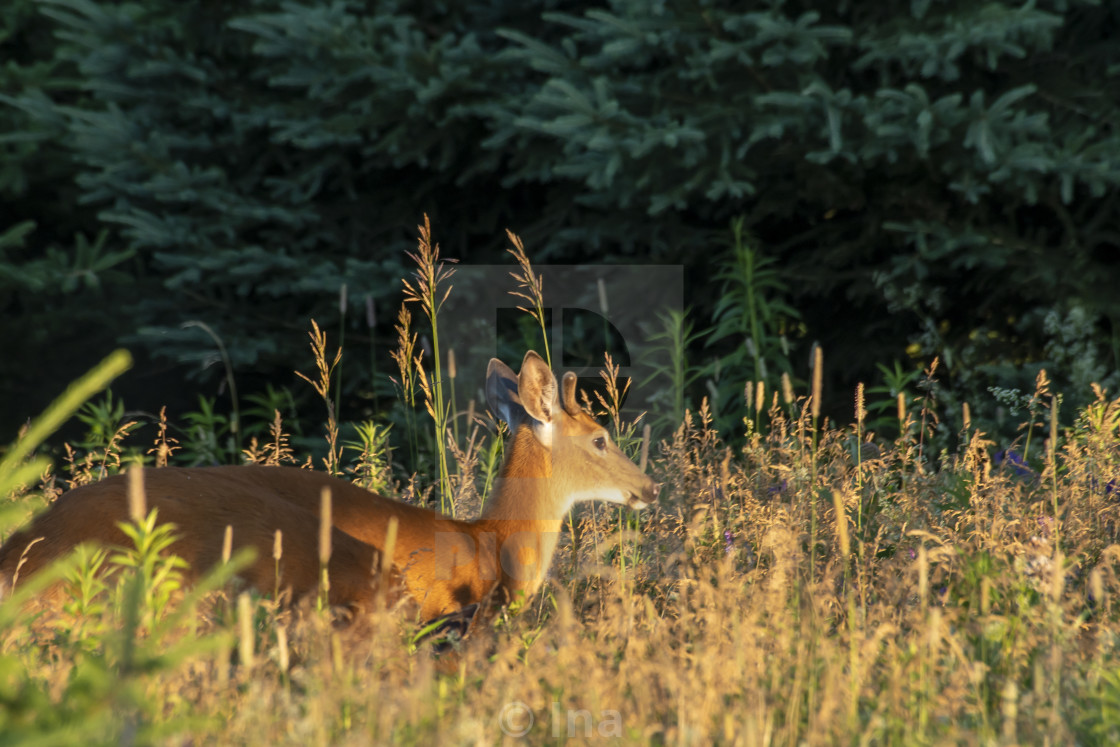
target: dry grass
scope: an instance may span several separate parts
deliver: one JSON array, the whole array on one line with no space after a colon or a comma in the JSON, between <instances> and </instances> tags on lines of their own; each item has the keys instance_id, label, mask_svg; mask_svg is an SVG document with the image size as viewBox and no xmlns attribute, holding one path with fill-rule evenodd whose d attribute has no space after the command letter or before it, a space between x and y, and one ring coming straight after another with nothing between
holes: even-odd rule
<instances>
[{"instance_id":1,"label":"dry grass","mask_svg":"<svg viewBox=\"0 0 1120 747\"><path fill-rule=\"evenodd\" d=\"M94 701L101 720L59 725L68 736L173 743L374 744L543 743L617 735L630 743L782 745L819 744L1105 744L1116 740L1118 615L1117 476L1119 405L1102 397L1064 437L1041 473L994 467L981 434L966 434L958 453L943 454L936 468L917 459L918 440L879 445L879 454L855 460L856 426L813 433L808 405L795 421L773 408L767 430L731 450L697 413L656 450L651 467L665 485L659 506L641 516L636 532L603 506L581 511L580 558L562 543L547 591L449 653L411 644L415 621L389 613L342 631L313 609L282 610L267 600L214 599L151 639L174 607L158 610L136 634L141 654L128 663L115 636L126 602L110 589L45 621L14 620L4 631L2 662L23 668L23 676L4 674L9 719L51 708L70 695L75 675L97 660L124 692ZM197 635L206 647L160 660L159 650ZM43 697L33 703L11 695L19 682L37 683Z\"/></svg>"},{"instance_id":2,"label":"dry grass","mask_svg":"<svg viewBox=\"0 0 1120 747\"><path fill-rule=\"evenodd\" d=\"M813 396L797 398L786 376L779 394L748 383L742 436L729 447L704 406L649 452L650 469L664 486L658 504L639 516L602 506L583 506L560 544L545 591L444 651L415 641L419 622L393 610L339 629L313 602L293 608L219 587L234 569L226 566L194 592L165 587L155 580L171 561L158 557L159 531L136 524L138 550L122 558L140 573L96 574L109 557L85 551L70 571L72 590L63 608L32 616L10 602L0 606L0 742L223 744L552 744L568 739L683 745L983 744L1114 744L1120 741L1120 618L1115 601L1120 590L1120 403L1101 393L1069 430L1057 429L1056 401L1040 377L1024 445L1033 462L994 464L994 446L966 425L956 449L931 456L935 410L930 387L922 401L898 401L899 440L868 443L861 386L850 427L820 419L821 352L816 350ZM458 474L443 469L441 496L464 519L475 515L491 484L498 451L467 414L464 435L449 446ZM417 391L430 386L407 310L401 309L397 354L410 455L418 456ZM121 468L134 423L107 429L96 451L67 452L70 488ZM384 431L366 424L350 476L362 484L391 485ZM312 382L328 407L328 470L342 469L325 337L312 336L320 376ZM264 445L254 439L243 453L250 461L313 463L294 449L277 412ZM647 455L635 423L621 423L612 372L600 401L622 447ZM153 460L163 465L179 451L162 413ZM544 304L525 259L520 296L538 312ZM1030 452L1035 416L1050 411L1049 439ZM66 486L48 472L39 492L51 500ZM404 496L432 495L412 477ZM432 400L428 412L463 418Z\"/></svg>"}]
</instances>

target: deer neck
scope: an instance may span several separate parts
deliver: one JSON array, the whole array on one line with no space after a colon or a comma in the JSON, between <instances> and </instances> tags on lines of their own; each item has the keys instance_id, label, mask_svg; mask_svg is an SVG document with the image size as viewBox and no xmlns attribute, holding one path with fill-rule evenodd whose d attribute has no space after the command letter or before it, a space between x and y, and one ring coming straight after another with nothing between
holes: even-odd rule
<instances>
[{"instance_id":1,"label":"deer neck","mask_svg":"<svg viewBox=\"0 0 1120 747\"><path fill-rule=\"evenodd\" d=\"M494 533L499 548L517 558L533 561L516 569L504 568L502 585L512 592L521 591L531 595L539 587L548 571L559 537L563 518L569 507L569 501L552 476L551 453L536 440L528 426L522 425L510 443L509 456L503 466L492 497L478 522L485 531ZM516 562L504 557L503 563Z\"/></svg>"},{"instance_id":2,"label":"deer neck","mask_svg":"<svg viewBox=\"0 0 1120 747\"><path fill-rule=\"evenodd\" d=\"M511 440L509 454L503 465L492 496L480 518L489 522L504 522L516 526L512 531L524 531L526 524L539 525L542 531L558 529L570 505L559 484L553 479L551 452L537 441L528 425L522 425Z\"/></svg>"}]
</instances>

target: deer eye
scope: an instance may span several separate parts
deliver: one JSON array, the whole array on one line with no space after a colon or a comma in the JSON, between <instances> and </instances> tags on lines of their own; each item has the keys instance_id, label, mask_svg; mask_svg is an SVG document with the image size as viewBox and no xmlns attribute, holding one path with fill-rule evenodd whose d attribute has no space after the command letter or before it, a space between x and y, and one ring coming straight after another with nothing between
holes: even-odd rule
<instances>
[{"instance_id":1,"label":"deer eye","mask_svg":"<svg viewBox=\"0 0 1120 747\"><path fill-rule=\"evenodd\" d=\"M603 436L597 436L593 441L594 446L599 450L602 451L606 449L606 438Z\"/></svg>"}]
</instances>

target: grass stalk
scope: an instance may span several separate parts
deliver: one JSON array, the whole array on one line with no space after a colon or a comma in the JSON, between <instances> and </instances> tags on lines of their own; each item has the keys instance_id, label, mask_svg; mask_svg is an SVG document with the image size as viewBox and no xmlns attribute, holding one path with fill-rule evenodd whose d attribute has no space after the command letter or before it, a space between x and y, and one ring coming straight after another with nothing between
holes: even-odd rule
<instances>
[{"instance_id":1,"label":"grass stalk","mask_svg":"<svg viewBox=\"0 0 1120 747\"><path fill-rule=\"evenodd\" d=\"M327 472L332 475L341 474L341 458L339 440L339 428L335 406L330 394L331 384L334 372L340 362L342 355L341 347L337 349L333 358L328 364L327 351L327 340L325 332L321 331L316 321L312 320L312 329L309 334L313 356L317 370L317 377L313 379L297 370L296 375L310 383L325 404L327 411L326 439L328 448L324 462Z\"/></svg>"},{"instance_id":2,"label":"grass stalk","mask_svg":"<svg viewBox=\"0 0 1120 747\"><path fill-rule=\"evenodd\" d=\"M509 291L510 295L518 297L527 302L528 306L518 306L518 309L535 319L541 331L546 363L552 367L550 336L548 332L544 303L543 278L535 273L525 252L524 245L519 237L507 229L507 235L514 248L506 250L518 261L520 272L510 274L518 282L518 290ZM605 304L605 292L602 297Z\"/></svg>"},{"instance_id":3,"label":"grass stalk","mask_svg":"<svg viewBox=\"0 0 1120 747\"><path fill-rule=\"evenodd\" d=\"M812 484L809 491L810 509L810 578L812 578L816 567L816 559L818 528L818 465L819 423L821 412L821 406L823 375L823 349L818 345L814 347L813 356L812 384L810 406L812 432L811 457L811 466Z\"/></svg>"},{"instance_id":4,"label":"grass stalk","mask_svg":"<svg viewBox=\"0 0 1120 747\"><path fill-rule=\"evenodd\" d=\"M329 564L332 552L332 528L333 524L332 511L332 496L329 488L325 487L321 490L320 499L319 530L318 541L318 557L320 573L319 595L318 604L320 610L328 609L329 605L330 580L329 575Z\"/></svg>"},{"instance_id":5,"label":"grass stalk","mask_svg":"<svg viewBox=\"0 0 1120 747\"><path fill-rule=\"evenodd\" d=\"M344 282L340 287L339 298L339 340L338 349L341 353L345 348L346 319L348 307L348 297L347 286ZM335 369L334 391L335 395L334 410L336 418L341 419L341 400L343 367L338 365Z\"/></svg>"},{"instance_id":6,"label":"grass stalk","mask_svg":"<svg viewBox=\"0 0 1120 747\"><path fill-rule=\"evenodd\" d=\"M439 245L432 242L429 217L425 214L423 225L418 226L419 237L417 251L407 253L416 265L412 283L404 279L405 301L419 303L430 324L432 356L432 375L430 384L420 369L420 383L426 395L426 408L433 422L439 479L440 505L443 512L454 516L454 507L451 503L451 491L447 452L447 437L450 412L444 398L444 372L441 350L438 319L440 310L452 288L449 282L455 271L444 263L452 263L457 260L440 260Z\"/></svg>"}]
</instances>

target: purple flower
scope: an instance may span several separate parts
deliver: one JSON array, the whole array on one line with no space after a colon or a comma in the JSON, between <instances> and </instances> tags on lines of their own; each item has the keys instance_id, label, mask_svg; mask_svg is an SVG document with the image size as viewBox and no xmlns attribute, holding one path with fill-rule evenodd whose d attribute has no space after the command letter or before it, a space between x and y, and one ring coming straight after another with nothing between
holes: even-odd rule
<instances>
[{"instance_id":1,"label":"purple flower","mask_svg":"<svg viewBox=\"0 0 1120 747\"><path fill-rule=\"evenodd\" d=\"M1090 490L1095 493L1102 492L1105 498L1109 498L1120 491L1120 485L1115 478L1109 480L1101 486L1101 482L1095 474L1089 476L1088 481Z\"/></svg>"},{"instance_id":2,"label":"purple flower","mask_svg":"<svg viewBox=\"0 0 1120 747\"><path fill-rule=\"evenodd\" d=\"M768 486L767 491L769 498L779 497L785 494L788 489L788 480L783 479L779 484Z\"/></svg>"},{"instance_id":3,"label":"purple flower","mask_svg":"<svg viewBox=\"0 0 1120 747\"><path fill-rule=\"evenodd\" d=\"M730 555L733 551L734 547L733 536L730 530L724 530L725 550L725 554Z\"/></svg>"},{"instance_id":4,"label":"purple flower","mask_svg":"<svg viewBox=\"0 0 1120 747\"><path fill-rule=\"evenodd\" d=\"M999 452L994 456L994 460L997 465L1001 465L1009 467L1016 476L1023 477L1033 476L1034 472L1020 454L1010 449Z\"/></svg>"}]
</instances>

